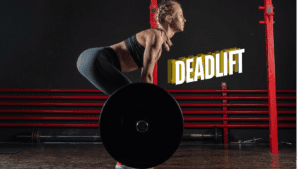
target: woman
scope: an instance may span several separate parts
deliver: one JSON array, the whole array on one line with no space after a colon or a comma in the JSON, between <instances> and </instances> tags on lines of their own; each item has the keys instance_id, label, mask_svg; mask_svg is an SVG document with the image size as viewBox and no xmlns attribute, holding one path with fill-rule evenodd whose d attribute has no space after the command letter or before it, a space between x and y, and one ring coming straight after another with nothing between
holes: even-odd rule
<instances>
[{"instance_id":1,"label":"woman","mask_svg":"<svg viewBox=\"0 0 300 169\"><path fill-rule=\"evenodd\" d=\"M175 33L183 31L186 20L183 15L181 5L175 0L163 0L159 6L156 15L156 19L158 27L157 29L149 29L142 31L119 43L109 46L87 49L78 57L77 65L79 72L91 82L97 88L107 95L112 95L115 91L121 87L133 83L121 72L130 72L141 68L142 73L141 76L141 82L153 83L152 75L155 64L161 55L163 44L167 51L171 49L168 47L173 45L170 40L174 35ZM117 162L116 169L123 169L128 168L125 166Z\"/></svg>"},{"instance_id":2,"label":"woman","mask_svg":"<svg viewBox=\"0 0 300 169\"><path fill-rule=\"evenodd\" d=\"M157 29L149 29L142 31L119 43L109 46L87 49L78 57L77 65L79 72L93 84L97 88L107 95L112 95L117 89L128 84L133 83L121 72L130 72L141 68L141 82L153 83L152 74L155 64L161 55L162 49L162 45L169 51L169 46L173 46L170 40L174 35L175 33L183 31L186 20L183 15L181 5L175 0L163 0L156 12L156 19L158 27Z\"/></svg>"}]
</instances>

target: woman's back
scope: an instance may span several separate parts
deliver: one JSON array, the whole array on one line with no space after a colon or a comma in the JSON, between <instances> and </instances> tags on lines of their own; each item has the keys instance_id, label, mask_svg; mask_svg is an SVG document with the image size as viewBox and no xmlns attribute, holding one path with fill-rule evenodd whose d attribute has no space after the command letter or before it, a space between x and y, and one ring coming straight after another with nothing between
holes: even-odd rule
<instances>
[{"instance_id":1,"label":"woman's back","mask_svg":"<svg viewBox=\"0 0 300 169\"><path fill-rule=\"evenodd\" d=\"M139 67L133 58L127 46L126 45L125 40L122 41L116 44L110 46L111 48L115 50L118 56L118 58L120 62L122 72L130 72L135 70L139 68ZM147 29L137 33L136 35L136 39L139 44L146 49L146 42L148 42L153 36L157 36L163 38L161 39L164 43L167 39L166 35L165 37L163 31L155 28L150 28L152 29ZM157 58L155 59L158 59L161 53L161 50ZM143 60L146 60L148 58L143 58ZM155 44L151 44L152 47Z\"/></svg>"},{"instance_id":2,"label":"woman's back","mask_svg":"<svg viewBox=\"0 0 300 169\"><path fill-rule=\"evenodd\" d=\"M108 46L92 48L83 51L79 57L77 63L77 67L80 73L90 81L95 86L105 94L110 95L119 88L128 84L133 83L121 72L131 72L141 67L141 82L149 83L153 83L153 71L157 60L161 57L162 45L169 51L169 46L173 46L170 40L174 35L176 33L183 32L186 20L183 16L183 12L180 4L174 0L166 0L161 3L156 13L156 20L159 29L146 29L118 43Z\"/></svg>"}]
</instances>

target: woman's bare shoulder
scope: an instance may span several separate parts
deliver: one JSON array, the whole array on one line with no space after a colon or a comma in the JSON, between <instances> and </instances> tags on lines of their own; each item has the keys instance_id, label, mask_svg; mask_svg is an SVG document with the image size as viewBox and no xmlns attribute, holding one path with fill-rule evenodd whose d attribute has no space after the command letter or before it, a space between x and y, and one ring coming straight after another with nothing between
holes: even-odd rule
<instances>
[{"instance_id":1,"label":"woman's bare shoulder","mask_svg":"<svg viewBox=\"0 0 300 169\"><path fill-rule=\"evenodd\" d=\"M162 35L162 31L158 29L154 28L149 28L151 29L147 29L142 31L137 34L137 35L141 36L145 38L147 38L155 36L155 35L160 36Z\"/></svg>"},{"instance_id":2,"label":"woman's bare shoulder","mask_svg":"<svg viewBox=\"0 0 300 169\"><path fill-rule=\"evenodd\" d=\"M147 29L140 32L136 34L137 40L144 46L146 46L146 42L152 39L152 41L154 37L161 37L161 31L157 29L153 28L149 28L151 29ZM156 43L155 41L154 43Z\"/></svg>"}]
</instances>

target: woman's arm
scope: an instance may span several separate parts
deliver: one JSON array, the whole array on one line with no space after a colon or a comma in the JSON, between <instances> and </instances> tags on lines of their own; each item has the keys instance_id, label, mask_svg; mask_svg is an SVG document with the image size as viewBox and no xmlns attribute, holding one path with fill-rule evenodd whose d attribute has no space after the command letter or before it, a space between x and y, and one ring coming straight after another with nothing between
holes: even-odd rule
<instances>
[{"instance_id":1,"label":"woman's arm","mask_svg":"<svg viewBox=\"0 0 300 169\"><path fill-rule=\"evenodd\" d=\"M153 84L153 76L150 74L145 74L142 72L141 78L141 82L143 82Z\"/></svg>"},{"instance_id":2,"label":"woman's arm","mask_svg":"<svg viewBox=\"0 0 300 169\"><path fill-rule=\"evenodd\" d=\"M160 50L162 46L163 42L160 38L156 33L152 33L154 34L150 34L149 37L146 38L146 46L144 54L144 66L142 69L141 82L152 83L153 83L153 75L152 77L154 67L156 62L156 57Z\"/></svg>"}]
</instances>

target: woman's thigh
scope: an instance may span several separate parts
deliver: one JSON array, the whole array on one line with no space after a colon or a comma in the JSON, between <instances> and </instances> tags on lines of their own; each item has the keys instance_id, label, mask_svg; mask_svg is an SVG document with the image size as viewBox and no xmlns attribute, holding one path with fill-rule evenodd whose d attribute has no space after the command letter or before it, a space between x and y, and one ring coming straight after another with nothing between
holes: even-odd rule
<instances>
[{"instance_id":1,"label":"woman's thigh","mask_svg":"<svg viewBox=\"0 0 300 169\"><path fill-rule=\"evenodd\" d=\"M132 82L119 70L118 61L115 55L115 53L111 52L113 51L106 49L110 47L100 47L96 48L92 48L88 49L81 53L78 59L77 63L77 67L80 73L88 80L97 88L107 95L110 95L118 89L123 86L130 84Z\"/></svg>"}]
</instances>

